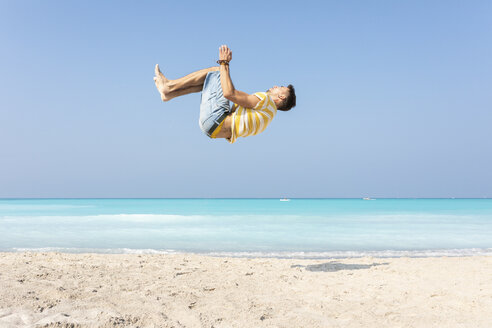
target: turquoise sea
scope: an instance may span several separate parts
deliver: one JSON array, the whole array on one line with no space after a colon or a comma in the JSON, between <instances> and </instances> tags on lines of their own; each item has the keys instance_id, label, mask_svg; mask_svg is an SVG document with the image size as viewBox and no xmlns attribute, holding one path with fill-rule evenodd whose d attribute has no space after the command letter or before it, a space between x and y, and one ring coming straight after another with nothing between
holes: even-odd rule
<instances>
[{"instance_id":1,"label":"turquoise sea","mask_svg":"<svg viewBox=\"0 0 492 328\"><path fill-rule=\"evenodd\" d=\"M0 251L16 252L21 251L41 251L119 253L171 253L190 252L222 256L285 257L304 258L328 258L370 256L437 256L492 255L492 199L291 199L287 201L276 199L0 199Z\"/></svg>"}]
</instances>

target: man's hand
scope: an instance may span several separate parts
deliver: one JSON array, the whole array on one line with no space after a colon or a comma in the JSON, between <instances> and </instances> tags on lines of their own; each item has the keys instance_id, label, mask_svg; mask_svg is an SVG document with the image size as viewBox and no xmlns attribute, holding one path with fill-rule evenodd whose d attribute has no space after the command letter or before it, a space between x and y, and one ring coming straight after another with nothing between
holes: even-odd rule
<instances>
[{"instance_id":1,"label":"man's hand","mask_svg":"<svg viewBox=\"0 0 492 328\"><path fill-rule=\"evenodd\" d=\"M232 60L232 52L228 47L227 45L222 45L219 49L219 60L225 60L229 62Z\"/></svg>"},{"instance_id":2,"label":"man's hand","mask_svg":"<svg viewBox=\"0 0 492 328\"><path fill-rule=\"evenodd\" d=\"M221 85L223 92L224 97L229 100L240 106L247 108L255 108L259 101L258 97L254 95L250 95L244 92L235 89L230 77L229 65L220 65L220 73ZM219 60L224 60L229 62L232 58L232 51L225 45L221 45L219 53Z\"/></svg>"}]
</instances>

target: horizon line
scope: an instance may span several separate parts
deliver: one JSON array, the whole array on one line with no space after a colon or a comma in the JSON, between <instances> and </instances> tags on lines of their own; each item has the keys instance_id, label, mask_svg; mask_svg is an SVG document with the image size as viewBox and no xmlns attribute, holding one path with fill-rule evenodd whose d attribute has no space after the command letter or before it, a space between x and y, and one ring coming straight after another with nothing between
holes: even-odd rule
<instances>
[{"instance_id":1,"label":"horizon line","mask_svg":"<svg viewBox=\"0 0 492 328\"><path fill-rule=\"evenodd\" d=\"M20 200L63 199L369 199L373 200L380 199L492 199L492 197L373 197L369 197L364 197L0 197L0 200Z\"/></svg>"}]
</instances>

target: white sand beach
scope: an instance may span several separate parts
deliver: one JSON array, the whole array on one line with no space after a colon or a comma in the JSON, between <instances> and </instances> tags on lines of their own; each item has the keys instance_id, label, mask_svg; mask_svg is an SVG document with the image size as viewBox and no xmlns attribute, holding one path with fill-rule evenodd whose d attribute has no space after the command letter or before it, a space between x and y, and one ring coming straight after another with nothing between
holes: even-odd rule
<instances>
[{"instance_id":1,"label":"white sand beach","mask_svg":"<svg viewBox=\"0 0 492 328\"><path fill-rule=\"evenodd\" d=\"M336 260L256 259L212 257L191 254L171 255L135 255L36 253L0 253L0 327L237 327L492 327L492 257L428 258L357 258Z\"/></svg>"}]
</instances>

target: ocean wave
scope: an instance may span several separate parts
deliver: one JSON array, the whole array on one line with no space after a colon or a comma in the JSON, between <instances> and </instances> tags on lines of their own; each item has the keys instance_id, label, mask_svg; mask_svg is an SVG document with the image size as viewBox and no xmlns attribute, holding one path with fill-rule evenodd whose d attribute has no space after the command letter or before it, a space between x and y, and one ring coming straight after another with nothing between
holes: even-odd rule
<instances>
[{"instance_id":1,"label":"ocean wave","mask_svg":"<svg viewBox=\"0 0 492 328\"><path fill-rule=\"evenodd\" d=\"M44 221L46 222L62 220L64 223L71 222L84 222L91 221L102 222L106 221L129 222L182 222L186 220L189 221L200 221L209 218L213 218L216 216L206 215L185 215L163 214L98 214L96 215L44 215L28 216L30 215L15 216L9 215L0 217L4 222L13 222L23 220L36 220L36 222L40 222Z\"/></svg>"},{"instance_id":2,"label":"ocean wave","mask_svg":"<svg viewBox=\"0 0 492 328\"><path fill-rule=\"evenodd\" d=\"M62 220L65 222L69 221L80 222L94 221L101 222L107 221L130 222L168 222L201 221L227 219L233 221L238 220L259 220L273 222L278 222L288 220L293 220L303 222L315 221L318 222L334 222L336 221L346 223L354 222L377 223L395 223L399 222L422 223L450 222L457 221L469 222L473 220L483 220L486 222L491 222L491 215L463 214L444 214L422 213L406 213L378 214L374 213L366 214L354 213L350 214L342 213L329 213L324 215L314 214L305 215L280 213L275 214L179 214L117 213L117 214L71 215L0 215L0 219L5 222L12 222L24 220L32 220L48 222Z\"/></svg>"},{"instance_id":3,"label":"ocean wave","mask_svg":"<svg viewBox=\"0 0 492 328\"><path fill-rule=\"evenodd\" d=\"M79 254L84 253L109 254L173 254L182 253L172 250L141 249L117 248L78 248L56 247L42 247L38 248L14 248L2 250L8 252L28 252L43 253L48 252L71 253Z\"/></svg>"},{"instance_id":4,"label":"ocean wave","mask_svg":"<svg viewBox=\"0 0 492 328\"><path fill-rule=\"evenodd\" d=\"M258 257L267 258L281 258L304 259L319 259L342 258L356 258L367 257L388 258L411 257L452 257L475 256L492 256L492 248L484 249L475 248L471 249L458 249L422 250L393 250L371 251L338 251L316 252L216 252L206 253L207 255L225 257L249 257L254 258Z\"/></svg>"},{"instance_id":5,"label":"ocean wave","mask_svg":"<svg viewBox=\"0 0 492 328\"><path fill-rule=\"evenodd\" d=\"M384 258L415 257L457 257L480 256L492 256L492 248L447 249L419 250L388 250L366 251L337 251L315 252L306 252L270 251L258 252L238 251L194 252L173 250L145 249L115 248L73 248L51 247L44 247L42 248L14 248L2 250L8 252L49 252L72 253L122 254L193 254L220 257L270 258L297 259L332 259L369 257Z\"/></svg>"}]
</instances>

